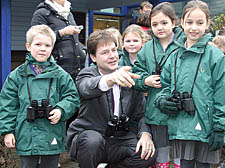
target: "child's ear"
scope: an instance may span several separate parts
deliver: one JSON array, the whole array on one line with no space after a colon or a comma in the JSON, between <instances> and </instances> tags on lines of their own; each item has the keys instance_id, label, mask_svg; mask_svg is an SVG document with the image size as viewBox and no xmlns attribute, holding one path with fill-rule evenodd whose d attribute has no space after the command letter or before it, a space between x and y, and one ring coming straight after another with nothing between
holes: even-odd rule
<instances>
[{"instance_id":1,"label":"child's ear","mask_svg":"<svg viewBox=\"0 0 225 168\"><path fill-rule=\"evenodd\" d=\"M211 23L210 19L209 21L208 19L207 26L207 30L209 30Z\"/></svg>"},{"instance_id":2,"label":"child's ear","mask_svg":"<svg viewBox=\"0 0 225 168\"><path fill-rule=\"evenodd\" d=\"M96 63L96 57L92 54L90 54L90 59L91 57L92 62Z\"/></svg>"},{"instance_id":3,"label":"child's ear","mask_svg":"<svg viewBox=\"0 0 225 168\"><path fill-rule=\"evenodd\" d=\"M185 20L181 19L181 25L184 30L184 21Z\"/></svg>"},{"instance_id":4,"label":"child's ear","mask_svg":"<svg viewBox=\"0 0 225 168\"><path fill-rule=\"evenodd\" d=\"M176 20L173 20L172 25L173 23L173 29L176 25Z\"/></svg>"},{"instance_id":5,"label":"child's ear","mask_svg":"<svg viewBox=\"0 0 225 168\"><path fill-rule=\"evenodd\" d=\"M30 53L30 44L28 43L26 43L25 46L28 52L29 51Z\"/></svg>"}]
</instances>

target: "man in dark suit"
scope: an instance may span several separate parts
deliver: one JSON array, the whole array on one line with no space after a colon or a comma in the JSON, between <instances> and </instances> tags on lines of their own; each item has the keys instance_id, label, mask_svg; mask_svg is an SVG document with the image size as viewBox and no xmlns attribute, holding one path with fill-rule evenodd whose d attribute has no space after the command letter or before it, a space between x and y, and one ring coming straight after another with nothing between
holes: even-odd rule
<instances>
[{"instance_id":1,"label":"man in dark suit","mask_svg":"<svg viewBox=\"0 0 225 168\"><path fill-rule=\"evenodd\" d=\"M116 39L105 30L97 30L91 34L88 40L88 49L91 59L97 65L91 67L85 68L78 74L76 82L81 101L80 112L79 110L78 118L71 123L67 133L67 147L70 157L77 160L81 168L96 168L100 162L106 162L108 168L125 168L129 167L140 168L146 168L154 164L156 156L154 146L149 128L145 123L144 112L145 114L145 99L143 93L137 91L132 88L134 84L133 78L138 78L139 76L130 72L131 67L126 67L118 68L118 61L119 57L117 52Z\"/></svg>"}]
</instances>

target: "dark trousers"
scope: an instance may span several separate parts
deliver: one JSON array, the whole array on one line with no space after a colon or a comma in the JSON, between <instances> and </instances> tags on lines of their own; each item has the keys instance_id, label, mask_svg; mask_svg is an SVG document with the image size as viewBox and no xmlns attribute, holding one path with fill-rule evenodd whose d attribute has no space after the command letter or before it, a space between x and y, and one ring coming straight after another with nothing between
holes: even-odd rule
<instances>
[{"instance_id":1,"label":"dark trousers","mask_svg":"<svg viewBox=\"0 0 225 168\"><path fill-rule=\"evenodd\" d=\"M193 160L187 160L181 159L180 167L183 168L194 168L195 167L195 163L196 163L196 167L199 168L210 168L210 164L208 163L204 163Z\"/></svg>"},{"instance_id":2,"label":"dark trousers","mask_svg":"<svg viewBox=\"0 0 225 168\"><path fill-rule=\"evenodd\" d=\"M222 162L225 161L225 144L223 144L221 151L221 160Z\"/></svg>"},{"instance_id":3,"label":"dark trousers","mask_svg":"<svg viewBox=\"0 0 225 168\"><path fill-rule=\"evenodd\" d=\"M146 168L154 164L156 158L156 154L152 157L147 160L145 160L141 159L140 154L140 153L135 154L136 146L138 141L137 138L124 139L108 138L104 139L104 137L98 132L91 130L86 130L81 133L78 138L77 143L77 160L79 164L80 168L96 168L99 163L108 163L107 167L112 168Z\"/></svg>"},{"instance_id":4,"label":"dark trousers","mask_svg":"<svg viewBox=\"0 0 225 168\"><path fill-rule=\"evenodd\" d=\"M22 168L58 168L59 156L59 154L55 155L40 155L24 156L20 156L21 160L21 162ZM40 164L38 167L39 157L40 159Z\"/></svg>"}]
</instances>

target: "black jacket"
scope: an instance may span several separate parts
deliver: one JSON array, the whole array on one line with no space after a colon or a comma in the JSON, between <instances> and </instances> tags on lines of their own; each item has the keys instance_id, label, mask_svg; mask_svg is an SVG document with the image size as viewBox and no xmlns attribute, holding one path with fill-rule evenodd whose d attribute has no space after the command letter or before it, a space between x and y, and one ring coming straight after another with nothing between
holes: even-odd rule
<instances>
[{"instance_id":1,"label":"black jacket","mask_svg":"<svg viewBox=\"0 0 225 168\"><path fill-rule=\"evenodd\" d=\"M36 25L44 24L47 25L52 28L52 29L56 34L56 42L53 50L52 53L58 64L71 75L74 80L76 76L79 71L84 67L86 55L84 53L82 49L83 45L79 42L78 37L78 35L76 34L72 36L64 36L61 38L59 34L59 30L69 25L76 25L76 23L73 16L71 12L69 13L68 20L67 20L63 17L57 13L57 11L53 9L50 5L45 3L46 2L41 2L38 6L32 17L31 26Z\"/></svg>"},{"instance_id":2,"label":"black jacket","mask_svg":"<svg viewBox=\"0 0 225 168\"><path fill-rule=\"evenodd\" d=\"M109 91L104 92L99 89L98 86L101 77L96 66L84 68L78 75L76 81L77 86L80 97L80 101L81 103L78 118L71 123L69 128L67 132L67 147L69 154L72 158L75 158L76 152L76 138L79 133L85 130L94 130L99 132L103 135L106 133L107 123L112 115L111 106L112 99L111 95ZM122 139L133 138L138 137L136 136L142 132L150 132L149 127L145 123L145 115L144 117L145 109L145 99L143 93L137 91L132 88L121 87L120 99L120 115L122 111L130 118L130 130L128 134L122 137L117 137Z\"/></svg>"}]
</instances>

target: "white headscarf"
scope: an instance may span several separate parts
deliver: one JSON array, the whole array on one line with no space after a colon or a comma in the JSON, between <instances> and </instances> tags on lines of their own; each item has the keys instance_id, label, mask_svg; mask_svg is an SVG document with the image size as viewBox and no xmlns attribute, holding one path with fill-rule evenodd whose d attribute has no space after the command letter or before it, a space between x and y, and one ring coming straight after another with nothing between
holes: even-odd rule
<instances>
[{"instance_id":1,"label":"white headscarf","mask_svg":"<svg viewBox=\"0 0 225 168\"><path fill-rule=\"evenodd\" d=\"M52 1L50 0L45 0L45 3L49 4L49 5L55 9L58 13L58 14L62 16L66 19L67 19L70 11L71 4L70 2L66 0L64 4L64 6L62 6L62 5L58 3L53 0Z\"/></svg>"}]
</instances>

